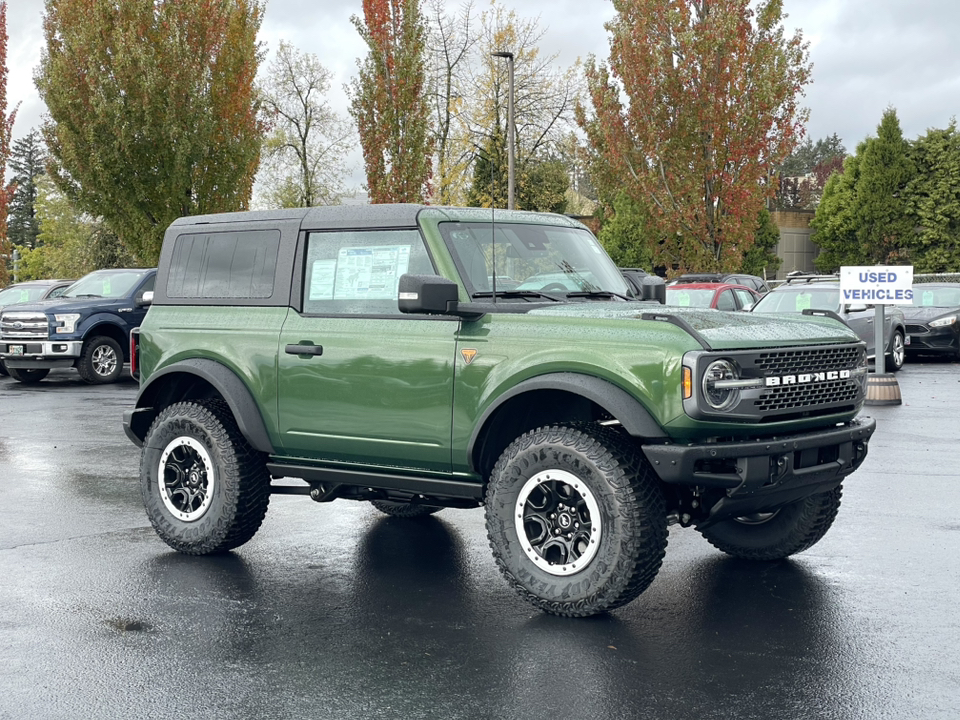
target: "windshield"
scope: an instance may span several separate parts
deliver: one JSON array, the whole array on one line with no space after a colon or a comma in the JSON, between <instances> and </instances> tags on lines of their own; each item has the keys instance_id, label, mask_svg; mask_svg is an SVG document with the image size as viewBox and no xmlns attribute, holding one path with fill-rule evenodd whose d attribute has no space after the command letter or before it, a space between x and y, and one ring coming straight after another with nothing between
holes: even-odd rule
<instances>
[{"instance_id":1,"label":"windshield","mask_svg":"<svg viewBox=\"0 0 960 720\"><path fill-rule=\"evenodd\" d=\"M111 298L124 298L143 276L143 272L129 271L96 271L79 280L68 288L61 297L68 298L94 297Z\"/></svg>"},{"instance_id":2,"label":"windshield","mask_svg":"<svg viewBox=\"0 0 960 720\"><path fill-rule=\"evenodd\" d=\"M767 294L757 301L752 310L753 312L766 313L800 313L809 308L821 310L839 311L840 305L840 293L838 288L822 288L810 287L796 291L792 290L779 292L775 291Z\"/></svg>"},{"instance_id":3,"label":"windshield","mask_svg":"<svg viewBox=\"0 0 960 720\"><path fill-rule=\"evenodd\" d=\"M666 305L687 307L710 308L715 292L713 289L697 289L672 287L668 286L666 289Z\"/></svg>"},{"instance_id":4,"label":"windshield","mask_svg":"<svg viewBox=\"0 0 960 720\"><path fill-rule=\"evenodd\" d=\"M541 293L564 297L569 293L613 293L624 296L630 292L620 272L592 234L579 228L513 223L443 222L438 226L474 297L490 296L496 274L496 292L515 293L518 297L509 299L524 300L524 293L535 295ZM491 239L493 226L496 234L494 243Z\"/></svg>"},{"instance_id":5,"label":"windshield","mask_svg":"<svg viewBox=\"0 0 960 720\"><path fill-rule=\"evenodd\" d=\"M42 285L19 285L0 290L0 306L3 306L16 303L29 302L41 299L47 287Z\"/></svg>"},{"instance_id":6,"label":"windshield","mask_svg":"<svg viewBox=\"0 0 960 720\"><path fill-rule=\"evenodd\" d=\"M960 287L932 287L914 286L913 306L903 306L906 307L926 307L947 308L960 306Z\"/></svg>"}]
</instances>

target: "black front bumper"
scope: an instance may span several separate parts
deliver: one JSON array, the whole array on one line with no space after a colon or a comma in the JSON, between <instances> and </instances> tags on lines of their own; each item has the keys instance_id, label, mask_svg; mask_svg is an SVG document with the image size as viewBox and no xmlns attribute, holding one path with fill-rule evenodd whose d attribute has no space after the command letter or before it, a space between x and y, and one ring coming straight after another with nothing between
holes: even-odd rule
<instances>
[{"instance_id":1,"label":"black front bumper","mask_svg":"<svg viewBox=\"0 0 960 720\"><path fill-rule=\"evenodd\" d=\"M722 490L722 497L709 508L708 515L696 524L702 526L724 519L772 509L815 493L828 491L839 485L845 477L855 471L866 457L868 441L876 429L875 419L866 417L826 429L766 439L685 445L642 445L643 451L662 482L673 485L697 487L709 494L711 489Z\"/></svg>"}]
</instances>

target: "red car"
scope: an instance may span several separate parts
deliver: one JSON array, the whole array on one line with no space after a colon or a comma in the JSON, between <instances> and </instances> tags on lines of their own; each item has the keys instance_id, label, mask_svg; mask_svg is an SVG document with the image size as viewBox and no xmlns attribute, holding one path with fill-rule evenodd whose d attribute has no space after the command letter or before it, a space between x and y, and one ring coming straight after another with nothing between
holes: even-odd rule
<instances>
[{"instance_id":1,"label":"red car","mask_svg":"<svg viewBox=\"0 0 960 720\"><path fill-rule=\"evenodd\" d=\"M667 285L666 290L666 305L686 307L711 308L722 310L734 311L743 310L757 301L761 295L746 286L727 283L702 282Z\"/></svg>"}]
</instances>

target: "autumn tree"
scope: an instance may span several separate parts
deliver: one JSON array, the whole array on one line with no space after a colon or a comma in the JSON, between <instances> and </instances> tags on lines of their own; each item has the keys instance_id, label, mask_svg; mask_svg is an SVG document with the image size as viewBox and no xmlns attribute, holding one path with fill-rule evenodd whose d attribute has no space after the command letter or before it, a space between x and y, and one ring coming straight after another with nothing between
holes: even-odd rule
<instances>
[{"instance_id":1,"label":"autumn tree","mask_svg":"<svg viewBox=\"0 0 960 720\"><path fill-rule=\"evenodd\" d=\"M15 185L7 186L3 181L7 159L9 157L12 129L16 114L16 108L7 115L7 97L6 92L8 71L6 62L8 37L6 27L6 16L7 2L0 0L0 288L8 283L7 259L11 256L11 248L7 236L7 217L8 207Z\"/></svg>"},{"instance_id":2,"label":"autumn tree","mask_svg":"<svg viewBox=\"0 0 960 720\"><path fill-rule=\"evenodd\" d=\"M795 146L808 114L797 103L811 76L807 47L799 32L788 38L784 35L782 0L613 0L617 15L605 26L611 35L609 65L588 61L587 79L593 112L581 108L577 116L601 162L608 166L625 193L646 210L656 236L664 240L654 247L656 264L695 270L737 270L753 242L758 214L775 187L766 181Z\"/></svg>"},{"instance_id":3,"label":"autumn tree","mask_svg":"<svg viewBox=\"0 0 960 720\"><path fill-rule=\"evenodd\" d=\"M46 42L35 81L50 113L43 132L51 158L52 176L58 187L81 210L105 222L142 264L156 263L165 229L177 216L247 209L262 142L254 80L261 57L256 37L263 15L262 0L126 0L122 3L81 0L45 0L44 31Z\"/></svg>"},{"instance_id":4,"label":"autumn tree","mask_svg":"<svg viewBox=\"0 0 960 720\"><path fill-rule=\"evenodd\" d=\"M318 205L336 204L343 193L346 173L345 158L351 147L354 128L334 111L326 98L333 73L320 63L316 55L299 51L287 42L281 41L260 89L263 110L269 131L265 141L259 183L265 186L264 196L268 205L275 207L307 207Z\"/></svg>"},{"instance_id":5,"label":"autumn tree","mask_svg":"<svg viewBox=\"0 0 960 720\"><path fill-rule=\"evenodd\" d=\"M40 132L35 129L25 136L14 141L10 155L9 164L12 174L11 181L14 187L9 206L8 225L8 238L13 245L31 248L35 247L40 228L36 212L37 192L37 182L44 173L45 154Z\"/></svg>"},{"instance_id":6,"label":"autumn tree","mask_svg":"<svg viewBox=\"0 0 960 720\"><path fill-rule=\"evenodd\" d=\"M372 203L403 202L422 202L429 194L431 154L430 110L425 91L425 45L426 31L419 0L363 0L364 19L353 15L352 22L369 48L368 56L359 65L359 75L352 80L350 112L357 124L364 160L369 198Z\"/></svg>"}]
</instances>

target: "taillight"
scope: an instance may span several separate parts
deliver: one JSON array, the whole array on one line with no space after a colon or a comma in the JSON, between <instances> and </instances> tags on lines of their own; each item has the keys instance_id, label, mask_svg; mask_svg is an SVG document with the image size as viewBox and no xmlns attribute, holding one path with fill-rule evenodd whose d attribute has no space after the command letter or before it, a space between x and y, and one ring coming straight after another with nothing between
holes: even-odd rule
<instances>
[{"instance_id":1,"label":"taillight","mask_svg":"<svg viewBox=\"0 0 960 720\"><path fill-rule=\"evenodd\" d=\"M139 342L139 328L135 328L131 331L130 338L129 356L130 358L130 375L136 379L138 378Z\"/></svg>"}]
</instances>

